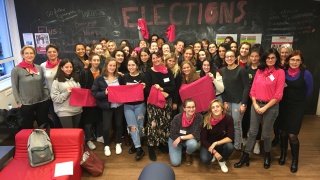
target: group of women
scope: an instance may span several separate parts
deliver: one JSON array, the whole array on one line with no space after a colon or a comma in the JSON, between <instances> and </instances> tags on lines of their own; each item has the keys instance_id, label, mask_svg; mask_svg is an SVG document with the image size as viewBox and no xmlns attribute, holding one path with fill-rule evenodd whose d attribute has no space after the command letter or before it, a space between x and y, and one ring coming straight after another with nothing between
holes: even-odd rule
<instances>
[{"instance_id":1,"label":"group of women","mask_svg":"<svg viewBox=\"0 0 320 180\"><path fill-rule=\"evenodd\" d=\"M32 128L34 119L40 124L44 123L50 112L54 127L73 128L82 127L85 132L86 143L91 149L95 149L94 139L104 144L104 155L111 156L110 141L111 128L114 128L115 154L122 154L122 137L126 131L131 135L133 144L129 151L130 155L136 153L135 159L139 161L145 154L142 145L142 137L146 136L149 157L153 162L157 159L155 147L165 154L169 153L171 164L176 167L181 164L183 153L189 166L192 162L192 153L198 149L201 143L200 159L205 165L217 160L223 172L228 172L226 162L234 151L244 151L240 161L234 164L235 169L245 165L249 166L250 161L249 154L253 149L256 154L260 154L259 133L263 136L265 153L264 168L269 168L271 160L271 137L270 132L279 114L279 130L281 137L281 156L279 160L280 166L285 163L289 141L291 146L292 158L291 172L297 172L298 168L299 146L298 136L303 118L304 110L299 104L304 103L306 99L311 93L313 88L312 77L309 71L305 69L305 60L302 53L298 50L292 51L282 62L278 50L271 48L264 52L260 44L252 45L246 42L241 43L238 48L238 42L232 41L218 45L205 39L185 47L183 41L177 40L172 50L170 44L165 44L162 37L150 43L150 49L147 41L141 40L137 48L132 49L129 42L125 40L121 41L119 48L114 41L103 39L98 43L86 46L80 43L75 45L75 59L58 59L59 49L55 45L49 44L46 49L48 59L40 66L33 63L36 55L35 49L30 46L23 47L21 51L23 61L12 70L12 87L14 96L23 117L23 128ZM216 95L216 99L212 100L207 111L196 113L196 102L192 99L187 99L182 103L179 93L180 85L194 82L205 76L210 76ZM130 85L138 83L143 84L144 101L125 103L108 102L108 86ZM90 89L98 107L81 107L69 105L72 88L81 88ZM165 101L163 107L147 102L149 95L152 90L157 90ZM92 133L93 126L96 130L97 139Z\"/></svg>"}]
</instances>

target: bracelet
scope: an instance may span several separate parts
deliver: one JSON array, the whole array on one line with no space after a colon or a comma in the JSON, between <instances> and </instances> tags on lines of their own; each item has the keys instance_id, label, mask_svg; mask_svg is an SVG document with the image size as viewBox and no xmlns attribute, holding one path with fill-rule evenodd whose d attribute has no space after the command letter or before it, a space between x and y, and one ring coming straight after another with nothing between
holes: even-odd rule
<instances>
[{"instance_id":1,"label":"bracelet","mask_svg":"<svg viewBox=\"0 0 320 180\"><path fill-rule=\"evenodd\" d=\"M183 141L183 137L181 136L179 136L181 141L182 139Z\"/></svg>"}]
</instances>

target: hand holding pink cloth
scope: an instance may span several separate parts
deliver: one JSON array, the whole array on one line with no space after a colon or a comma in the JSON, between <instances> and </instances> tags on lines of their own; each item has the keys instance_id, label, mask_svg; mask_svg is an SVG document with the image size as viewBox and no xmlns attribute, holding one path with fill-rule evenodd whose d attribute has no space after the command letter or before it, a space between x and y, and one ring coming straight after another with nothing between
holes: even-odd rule
<instances>
[{"instance_id":1,"label":"hand holding pink cloth","mask_svg":"<svg viewBox=\"0 0 320 180\"><path fill-rule=\"evenodd\" d=\"M149 103L161 108L165 108L164 107L166 103L166 101L163 95L160 90L156 89L153 85L151 88L147 102L148 103Z\"/></svg>"}]
</instances>

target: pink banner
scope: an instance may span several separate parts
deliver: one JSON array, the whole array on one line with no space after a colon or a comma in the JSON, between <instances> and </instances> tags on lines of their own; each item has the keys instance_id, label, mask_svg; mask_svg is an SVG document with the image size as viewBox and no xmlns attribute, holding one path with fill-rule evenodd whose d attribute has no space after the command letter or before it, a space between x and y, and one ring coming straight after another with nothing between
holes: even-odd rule
<instances>
[{"instance_id":1,"label":"pink banner","mask_svg":"<svg viewBox=\"0 0 320 180\"><path fill-rule=\"evenodd\" d=\"M132 102L144 101L144 96L143 85L141 84L135 84L131 85L124 85L112 86L108 86L108 101L111 102L123 103Z\"/></svg>"}]
</instances>

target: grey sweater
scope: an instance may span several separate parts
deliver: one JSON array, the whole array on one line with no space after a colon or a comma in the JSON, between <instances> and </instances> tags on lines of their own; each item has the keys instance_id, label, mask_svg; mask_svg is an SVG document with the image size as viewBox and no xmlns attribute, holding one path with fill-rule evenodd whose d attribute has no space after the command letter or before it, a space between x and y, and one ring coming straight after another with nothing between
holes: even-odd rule
<instances>
[{"instance_id":1,"label":"grey sweater","mask_svg":"<svg viewBox=\"0 0 320 180\"><path fill-rule=\"evenodd\" d=\"M12 69L11 74L11 79L13 95L17 104L30 105L31 105L45 101L49 99L50 98L48 89L45 84L44 75L42 70L40 66L35 64L34 67L38 70L38 74L31 74L24 68L17 66Z\"/></svg>"},{"instance_id":2,"label":"grey sweater","mask_svg":"<svg viewBox=\"0 0 320 180\"><path fill-rule=\"evenodd\" d=\"M80 88L80 83L73 80L73 78L69 79L65 79L67 80L64 82L59 82L58 80L54 80L52 84L51 93L51 98L53 102L54 108L55 111L59 118L60 117L73 116L81 113L82 111L82 107L74 106L70 106L69 103L70 98L70 94L67 90L67 88L71 87L75 87Z\"/></svg>"},{"instance_id":3,"label":"grey sweater","mask_svg":"<svg viewBox=\"0 0 320 180\"><path fill-rule=\"evenodd\" d=\"M51 90L52 84L54 80L54 78L56 74L58 67L58 65L53 68L46 68L46 62L45 62L40 65L44 74L44 78L47 86L49 90L50 92Z\"/></svg>"}]
</instances>

